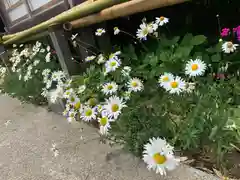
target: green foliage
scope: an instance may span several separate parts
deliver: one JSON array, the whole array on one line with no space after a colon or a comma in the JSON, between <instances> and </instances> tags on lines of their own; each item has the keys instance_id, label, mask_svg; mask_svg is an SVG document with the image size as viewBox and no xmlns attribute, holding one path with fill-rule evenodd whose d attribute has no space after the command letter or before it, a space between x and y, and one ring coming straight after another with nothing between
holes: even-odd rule
<instances>
[{"instance_id":1,"label":"green foliage","mask_svg":"<svg viewBox=\"0 0 240 180\"><path fill-rule=\"evenodd\" d=\"M125 142L125 147L136 155L142 156L143 146L151 137L161 137L165 138L178 150L191 151L195 153L208 152L214 154L218 163L222 162L225 153L233 149L231 144L238 145L240 141L239 102L240 84L236 75L236 71L239 67L234 64L235 70L230 70L233 64L239 56L237 53L226 56L221 53L221 42L211 47L207 44L206 36L200 35L193 35L188 33L183 37L176 36L170 38L163 35L159 38L157 46L149 51L145 52L140 51L131 44L123 47L122 60L122 67L129 65L132 69L129 77L122 76L121 72L122 68L108 74L104 74L104 68L100 65L92 65L81 75L73 78L73 85L76 89L79 85L86 85L87 88L80 98L83 103L93 97L98 99L98 102L103 102L106 97L101 91L101 87L103 83L114 81L119 85L119 90L116 95L122 97L127 90L125 85L131 77L137 77L144 81L144 91L131 94L131 98L127 102L127 108L124 108L119 119L114 123L111 124L111 135ZM191 93L171 94L158 85L158 77L166 72L183 77L188 82L192 82L196 84L195 90ZM186 63L191 59L199 58L209 66L203 76L191 78L186 76L184 71ZM217 79L213 74L224 73L226 78ZM227 72L222 72L221 67L228 65Z\"/></svg>"},{"instance_id":2,"label":"green foliage","mask_svg":"<svg viewBox=\"0 0 240 180\"><path fill-rule=\"evenodd\" d=\"M236 113L231 108L238 109L239 102L236 97L239 93L240 84L237 80L238 77L230 77L234 74L228 74L231 79L226 79L222 80L214 79L213 73L218 73L218 68L227 63L231 64L234 60L233 55L228 56L228 62L224 61L225 57L221 55L221 46L217 45L208 49L206 47L206 37L201 35L194 36L191 34L186 34L182 39L177 36L170 39L163 36L160 39L158 47L152 52L148 52L144 55L138 55L138 63L131 66L133 70L131 76L140 78L144 80L144 92L133 95L128 103L128 108L124 109L121 117L112 128L112 134L126 142L126 147L136 155L141 155L143 146L150 138L159 136L165 138L179 150L183 150L192 151L196 153L203 151L207 147L210 152L215 152L215 157L218 162L222 162L223 155L232 149L231 144L239 144L240 140L240 132L239 125L230 127L226 125L230 122L234 125L239 123L239 118L236 118ZM196 83L196 89L191 94L172 95L157 86L157 80L159 75L165 72L170 72L177 75L184 76L184 68L188 60L198 58L211 65L204 77L191 78L185 77L186 79ZM131 51L126 51L124 57L133 57L130 53L136 51L130 46ZM134 60L137 56L134 52ZM209 49L212 49L211 53Z\"/></svg>"}]
</instances>

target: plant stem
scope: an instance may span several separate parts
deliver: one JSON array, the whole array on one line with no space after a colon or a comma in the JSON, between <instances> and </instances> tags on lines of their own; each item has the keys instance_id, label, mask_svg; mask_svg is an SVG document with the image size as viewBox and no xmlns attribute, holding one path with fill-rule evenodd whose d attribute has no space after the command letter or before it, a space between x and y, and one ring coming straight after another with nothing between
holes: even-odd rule
<instances>
[{"instance_id":1,"label":"plant stem","mask_svg":"<svg viewBox=\"0 0 240 180\"><path fill-rule=\"evenodd\" d=\"M240 148L239 148L235 145L231 143L229 144L234 148L240 153Z\"/></svg>"},{"instance_id":2,"label":"plant stem","mask_svg":"<svg viewBox=\"0 0 240 180\"><path fill-rule=\"evenodd\" d=\"M101 52L98 48L90 44L83 41L77 39L77 40L75 41L80 42L84 44L94 48L98 51Z\"/></svg>"},{"instance_id":3,"label":"plant stem","mask_svg":"<svg viewBox=\"0 0 240 180\"><path fill-rule=\"evenodd\" d=\"M136 39L142 46L147 53L149 51L147 47L140 41L142 40L140 40L133 35L125 31L121 30L120 31L126 34L127 35L128 35L134 39Z\"/></svg>"},{"instance_id":4,"label":"plant stem","mask_svg":"<svg viewBox=\"0 0 240 180\"><path fill-rule=\"evenodd\" d=\"M94 55L98 55L96 53L91 50L86 48L86 47L83 46L78 43L76 44L87 51L88 51L92 52Z\"/></svg>"}]
</instances>

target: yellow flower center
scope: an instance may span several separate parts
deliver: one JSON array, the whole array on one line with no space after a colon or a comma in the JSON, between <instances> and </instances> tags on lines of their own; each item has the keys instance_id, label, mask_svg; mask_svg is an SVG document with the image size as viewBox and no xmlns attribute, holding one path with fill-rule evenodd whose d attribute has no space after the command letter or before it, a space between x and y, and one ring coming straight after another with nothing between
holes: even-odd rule
<instances>
[{"instance_id":1,"label":"yellow flower center","mask_svg":"<svg viewBox=\"0 0 240 180\"><path fill-rule=\"evenodd\" d=\"M233 47L233 43L232 42L228 42L227 45L228 48L232 48Z\"/></svg>"},{"instance_id":2,"label":"yellow flower center","mask_svg":"<svg viewBox=\"0 0 240 180\"><path fill-rule=\"evenodd\" d=\"M116 66L117 63L114 61L112 62L111 63L110 65L113 67Z\"/></svg>"},{"instance_id":3,"label":"yellow flower center","mask_svg":"<svg viewBox=\"0 0 240 180\"><path fill-rule=\"evenodd\" d=\"M174 81L170 83L172 88L177 88L178 86L178 82Z\"/></svg>"},{"instance_id":4,"label":"yellow flower center","mask_svg":"<svg viewBox=\"0 0 240 180\"><path fill-rule=\"evenodd\" d=\"M133 82L130 84L134 87L137 87L138 85L138 83L137 82Z\"/></svg>"},{"instance_id":5,"label":"yellow flower center","mask_svg":"<svg viewBox=\"0 0 240 180\"><path fill-rule=\"evenodd\" d=\"M160 19L160 21L162 21L166 18L162 16L161 16Z\"/></svg>"},{"instance_id":6,"label":"yellow flower center","mask_svg":"<svg viewBox=\"0 0 240 180\"><path fill-rule=\"evenodd\" d=\"M112 85L108 85L107 89L108 87L108 90L112 90L113 88L113 86Z\"/></svg>"},{"instance_id":7,"label":"yellow flower center","mask_svg":"<svg viewBox=\"0 0 240 180\"><path fill-rule=\"evenodd\" d=\"M85 113L86 116L91 116L92 114L92 110L90 109L88 109Z\"/></svg>"},{"instance_id":8,"label":"yellow flower center","mask_svg":"<svg viewBox=\"0 0 240 180\"><path fill-rule=\"evenodd\" d=\"M157 153L153 155L153 158L156 164L164 164L167 160L165 156L160 154L161 153Z\"/></svg>"},{"instance_id":9,"label":"yellow flower center","mask_svg":"<svg viewBox=\"0 0 240 180\"><path fill-rule=\"evenodd\" d=\"M169 77L168 76L164 76L162 79L163 82L168 82L169 81Z\"/></svg>"},{"instance_id":10,"label":"yellow flower center","mask_svg":"<svg viewBox=\"0 0 240 180\"><path fill-rule=\"evenodd\" d=\"M66 92L66 95L70 95L70 92Z\"/></svg>"},{"instance_id":11,"label":"yellow flower center","mask_svg":"<svg viewBox=\"0 0 240 180\"><path fill-rule=\"evenodd\" d=\"M100 124L101 126L105 126L108 122L108 118L106 117L104 117L100 119Z\"/></svg>"},{"instance_id":12,"label":"yellow flower center","mask_svg":"<svg viewBox=\"0 0 240 180\"><path fill-rule=\"evenodd\" d=\"M111 109L113 112L117 112L119 109L119 105L115 104L113 104L111 108Z\"/></svg>"},{"instance_id":13,"label":"yellow flower center","mask_svg":"<svg viewBox=\"0 0 240 180\"><path fill-rule=\"evenodd\" d=\"M143 35L147 35L148 33L148 29L146 28L144 29L143 29L142 33L143 31Z\"/></svg>"},{"instance_id":14,"label":"yellow flower center","mask_svg":"<svg viewBox=\"0 0 240 180\"><path fill-rule=\"evenodd\" d=\"M101 29L96 30L100 33L104 31Z\"/></svg>"},{"instance_id":15,"label":"yellow flower center","mask_svg":"<svg viewBox=\"0 0 240 180\"><path fill-rule=\"evenodd\" d=\"M197 64L192 64L191 68L193 72L194 71L195 71L199 68Z\"/></svg>"},{"instance_id":16,"label":"yellow flower center","mask_svg":"<svg viewBox=\"0 0 240 180\"><path fill-rule=\"evenodd\" d=\"M81 105L81 104L82 103L78 102L74 105L75 109L80 109Z\"/></svg>"}]
</instances>

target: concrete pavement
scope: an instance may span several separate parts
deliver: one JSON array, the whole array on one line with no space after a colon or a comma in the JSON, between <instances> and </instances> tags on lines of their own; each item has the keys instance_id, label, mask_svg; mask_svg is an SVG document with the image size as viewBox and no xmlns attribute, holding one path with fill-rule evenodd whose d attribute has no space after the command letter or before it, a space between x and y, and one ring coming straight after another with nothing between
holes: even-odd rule
<instances>
[{"instance_id":1,"label":"concrete pavement","mask_svg":"<svg viewBox=\"0 0 240 180\"><path fill-rule=\"evenodd\" d=\"M164 178L158 175L153 172L149 172L142 161L123 151L116 147L110 147L109 145L100 143L99 136L96 129L82 123L77 123L68 124L66 120L61 116L46 110L46 109L29 104L23 104L19 101L4 95L0 95L0 180L214 180L219 179L205 173L186 166L182 166L177 169ZM54 153L51 149L53 143L56 143L56 150L60 153L56 158Z\"/></svg>"}]
</instances>

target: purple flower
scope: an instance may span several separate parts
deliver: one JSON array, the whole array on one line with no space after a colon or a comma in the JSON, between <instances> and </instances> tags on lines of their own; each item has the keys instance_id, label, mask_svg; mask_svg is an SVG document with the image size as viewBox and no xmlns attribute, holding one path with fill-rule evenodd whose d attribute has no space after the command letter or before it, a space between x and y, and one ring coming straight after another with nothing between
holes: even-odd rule
<instances>
[{"instance_id":1,"label":"purple flower","mask_svg":"<svg viewBox=\"0 0 240 180\"><path fill-rule=\"evenodd\" d=\"M238 27L234 28L233 27L233 32L236 32L240 30L240 24Z\"/></svg>"},{"instance_id":2,"label":"purple flower","mask_svg":"<svg viewBox=\"0 0 240 180\"><path fill-rule=\"evenodd\" d=\"M222 37L228 36L230 31L230 29L228 28L223 28L221 34Z\"/></svg>"},{"instance_id":3,"label":"purple flower","mask_svg":"<svg viewBox=\"0 0 240 180\"><path fill-rule=\"evenodd\" d=\"M233 32L237 34L236 35L239 42L240 40L240 24L238 27L234 28L233 27Z\"/></svg>"}]
</instances>

